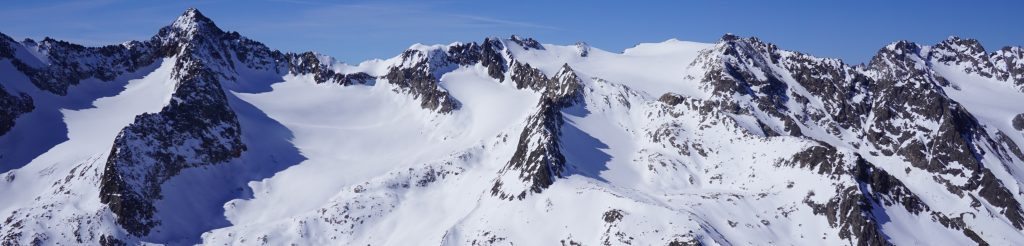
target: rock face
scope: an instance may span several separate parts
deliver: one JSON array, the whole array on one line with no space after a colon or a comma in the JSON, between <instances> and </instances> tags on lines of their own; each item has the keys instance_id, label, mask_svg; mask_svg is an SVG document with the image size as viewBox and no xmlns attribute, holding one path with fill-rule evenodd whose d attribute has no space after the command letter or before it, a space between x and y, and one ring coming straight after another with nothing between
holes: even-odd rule
<instances>
[{"instance_id":1,"label":"rock face","mask_svg":"<svg viewBox=\"0 0 1024 246\"><path fill-rule=\"evenodd\" d=\"M863 143L872 155L897 156L907 161L912 167L929 173L950 192L962 197L968 192L1000 209L1002 216L1016 228L1021 229L1020 205L1010 191L992 177L993 173L983 162L998 166L1011 165L1006 159L985 159L985 152L1010 153L1008 149L998 146L997 141L964 107L945 94L951 83L930 68L929 62L965 66L964 72L988 77L1010 73L993 66L990 57L976 41L953 37L935 46L924 47L908 42L898 42L886 47L864 68L850 68L837 61L812 59L800 54L778 51L774 46L755 39L740 39L727 35L720 44L722 65L721 70L711 69L704 80L715 95L726 98L723 109L739 114L753 114L759 121L776 122L776 127L762 127L766 135L780 134L801 137L801 130L825 126L825 131L840 138L847 132L864 137L845 141L855 147ZM900 184L899 180L858 159L857 170L847 172L870 189L847 187L849 195L835 198L837 203L824 206L852 215L834 226L851 226L856 228L847 233L861 245L887 244L876 226L870 224L878 218L856 216L878 214L878 204L900 204L913 214L929 211L928 207L911 191ZM772 67L783 67L805 92L789 89ZM943 222L947 227L959 230L972 239L976 239L972 231L960 224ZM750 101L736 105L727 97L750 94ZM825 107L816 109L809 107L809 98L818 98ZM948 221L947 216L934 211L933 220ZM959 185L949 182L956 177L966 177L968 181ZM823 153L810 153L802 157L829 156ZM833 168L822 168L822 174L832 173ZM802 107L793 109L791 100ZM817 137L812 139L826 141L830 139Z\"/></svg>"},{"instance_id":2,"label":"rock face","mask_svg":"<svg viewBox=\"0 0 1024 246\"><path fill-rule=\"evenodd\" d=\"M37 64L19 59L10 59L13 66L29 78L31 82L41 89L62 96L66 95L69 87L77 84L82 80L88 78L96 78L104 81L108 81L126 73L135 71L139 68L152 64L158 57L147 43L133 42L123 45L114 45L99 47L87 47L62 41L47 38L37 43L29 39L24 42L25 46L33 48L48 55L47 64ZM14 58L13 50L6 52L0 52L0 57ZM15 42L5 35L0 34L1 43L10 43Z\"/></svg>"},{"instance_id":3,"label":"rock face","mask_svg":"<svg viewBox=\"0 0 1024 246\"><path fill-rule=\"evenodd\" d=\"M294 74L312 74L316 83L326 83L328 82L347 86L356 84L363 85L372 83L376 78L368 74L362 72L346 74L335 72L326 64L322 64L316 54L311 52L306 52L299 54L286 54L286 58L289 62L289 73Z\"/></svg>"},{"instance_id":4,"label":"rock face","mask_svg":"<svg viewBox=\"0 0 1024 246\"><path fill-rule=\"evenodd\" d=\"M31 97L23 92L16 95L13 95L8 92L0 85L0 136L6 134L10 129L14 127L15 121L20 115L31 111L35 108Z\"/></svg>"},{"instance_id":5,"label":"rock face","mask_svg":"<svg viewBox=\"0 0 1024 246\"><path fill-rule=\"evenodd\" d=\"M581 43L561 47L518 36L436 46L414 45L395 58L350 66L313 52L284 53L219 27L197 10L191 8L149 40L92 48L52 39L16 41L0 33L0 68L15 74L0 76L0 148L16 149L8 135L29 136L51 130L20 124L45 108L59 109L93 87L106 88L162 61L170 66L167 102L146 113L132 113L106 137L67 130L69 142L52 147L33 162L0 175L0 204L0 244L79 244L128 245L148 243L191 244L344 244L415 243L466 244L661 245L806 244L891 245L926 243L1015 245L1024 242L1024 211L1021 207L1024 164L1024 108L970 96L981 90L1014 99L1024 98L1024 51L1015 46L989 52L977 40L953 37L931 46L901 40L881 48L868 64L856 65L782 49L763 40L726 34L715 44L691 44L675 41L637 46L618 55ZM275 151L251 137L267 135L294 144L311 160L291 173L268 173L249 184L252 194L237 186L242 198L215 204L180 198L222 213L208 216L228 218L203 226L194 239L154 238L182 223L161 214L163 199L181 193L180 178L195 173L227 179L236 174L217 169L236 165L262 171L248 154ZM287 98L272 98L289 103L269 105L259 99L310 87L302 93L339 92L341 105ZM402 152L385 143L386 149L365 149L382 141L425 142L420 152ZM84 135L104 144L102 153L76 152ZM359 160L319 148L351 154L353 149L385 155L378 160ZM310 201L291 201L294 186L308 188ZM310 134L338 138L309 147ZM95 113L89 109L60 110L64 117ZM287 118L304 107L324 109L298 118ZM415 106L396 109L382 103L411 100ZM82 103L111 110L93 98ZM409 232L399 237L381 239L395 231ZM273 211L252 211L268 203ZM279 156L269 153L268 163L276 163ZM252 116L288 122L262 122ZM273 123L285 131L265 130ZM351 113L365 106L367 114Z\"/></svg>"},{"instance_id":6,"label":"rock face","mask_svg":"<svg viewBox=\"0 0 1024 246\"><path fill-rule=\"evenodd\" d=\"M234 112L229 106L219 81L222 77L215 69L219 60L208 60L205 54L219 52L213 47L223 33L197 11L191 10L176 21L168 37L187 37L174 44L178 50L172 78L178 82L170 103L158 113L139 115L129 127L124 128L115 140L102 177L100 198L102 202L108 204L122 226L132 235L143 236L160 222L152 220L154 212L153 202L161 198L160 185L186 168L222 163L238 156L247 148L240 141L241 130Z\"/></svg>"},{"instance_id":7,"label":"rock face","mask_svg":"<svg viewBox=\"0 0 1024 246\"><path fill-rule=\"evenodd\" d=\"M1016 115L1013 119L1012 122L1013 127L1019 131L1024 131L1024 113Z\"/></svg>"},{"instance_id":8,"label":"rock face","mask_svg":"<svg viewBox=\"0 0 1024 246\"><path fill-rule=\"evenodd\" d=\"M246 148L240 141L240 129L236 116L228 106L226 98L213 73L200 67L188 67L195 63L186 58L177 60L179 85L170 104L159 113L141 115L130 125L123 130L114 142L101 183L101 201L109 205L118 218L119 223L133 235L145 235L157 222L151 220L154 211L151 203L160 198L160 184L186 168L221 163L239 156Z\"/></svg>"},{"instance_id":9,"label":"rock face","mask_svg":"<svg viewBox=\"0 0 1024 246\"><path fill-rule=\"evenodd\" d=\"M439 79L435 74L440 73L450 65L446 55L437 51L428 51L408 50L402 54L403 66L395 66L391 67L388 73L383 77L396 86L402 91L412 95L421 101L421 107L425 109L435 110L446 113L458 109L459 102L452 98L448 92L439 87Z\"/></svg>"},{"instance_id":10,"label":"rock face","mask_svg":"<svg viewBox=\"0 0 1024 246\"><path fill-rule=\"evenodd\" d=\"M572 69L566 64L553 78L544 78L542 74L530 79L538 79L524 82L534 84L537 89L542 90L542 96L537 106L537 111L528 118L520 136L516 150L512 158L500 172L498 178L491 189L491 194L502 199L524 199L528 193L539 193L552 184L555 179L566 175L567 162L562 152L560 137L562 133L561 128L565 123L561 110L570 107L579 102L582 96L582 83ZM504 178L516 178L525 187L508 187Z\"/></svg>"}]
</instances>

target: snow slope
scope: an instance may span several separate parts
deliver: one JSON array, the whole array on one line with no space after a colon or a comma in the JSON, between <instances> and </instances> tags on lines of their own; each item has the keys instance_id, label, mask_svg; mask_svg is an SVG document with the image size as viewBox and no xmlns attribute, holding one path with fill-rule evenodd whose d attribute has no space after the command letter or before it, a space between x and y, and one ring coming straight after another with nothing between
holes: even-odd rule
<instances>
[{"instance_id":1,"label":"snow slope","mask_svg":"<svg viewBox=\"0 0 1024 246\"><path fill-rule=\"evenodd\" d=\"M518 36L444 45L415 45L393 58L346 64L316 53L285 53L219 28L197 10L191 8L150 40L92 49L54 40L16 42L0 34L0 115L13 118L0 143L0 244L323 245L890 245L1024 244L1023 177L1024 111L1018 47L988 53L977 41L953 37L931 47L903 41L883 47L869 64L856 65L782 49L761 40L728 34L710 44L674 40L641 44L617 53L584 44L554 45Z\"/></svg>"}]
</instances>

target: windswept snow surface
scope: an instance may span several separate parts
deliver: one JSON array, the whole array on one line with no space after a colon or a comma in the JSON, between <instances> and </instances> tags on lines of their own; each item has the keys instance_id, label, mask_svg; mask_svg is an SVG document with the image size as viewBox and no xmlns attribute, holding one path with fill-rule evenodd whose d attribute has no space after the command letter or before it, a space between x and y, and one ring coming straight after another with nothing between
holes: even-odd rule
<instances>
[{"instance_id":1,"label":"windswept snow surface","mask_svg":"<svg viewBox=\"0 0 1024 246\"><path fill-rule=\"evenodd\" d=\"M580 46L544 45L545 50L538 50L534 49L526 50L514 45L509 46L510 51L519 59L539 68L547 74L552 75L558 71L563 64L568 64L583 77L598 77L605 80L626 85L636 90L643 91L651 95L659 96L667 92L671 92L696 97L704 95L697 88L699 81L693 78L687 78L689 67L701 50L712 48L715 44L699 43L671 39L660 43L643 43L625 50L621 53L608 52L597 48L588 47L588 56L584 57L579 56Z\"/></svg>"},{"instance_id":2,"label":"windswept snow surface","mask_svg":"<svg viewBox=\"0 0 1024 246\"><path fill-rule=\"evenodd\" d=\"M285 126L295 134L293 142L307 160L264 181L252 183L255 199L235 201L228 212L233 225L244 225L275 222L315 210L344 188L405 167L446 158L452 154L481 145L522 120L537 96L497 82L490 78L478 66L456 70L441 77L442 85L467 106L453 115L438 116L419 108L418 103L407 97L393 93L386 83L373 86L343 86L314 83L309 76L286 76L283 82L274 84L271 92L255 94L237 94L244 100L254 105Z\"/></svg>"}]
</instances>

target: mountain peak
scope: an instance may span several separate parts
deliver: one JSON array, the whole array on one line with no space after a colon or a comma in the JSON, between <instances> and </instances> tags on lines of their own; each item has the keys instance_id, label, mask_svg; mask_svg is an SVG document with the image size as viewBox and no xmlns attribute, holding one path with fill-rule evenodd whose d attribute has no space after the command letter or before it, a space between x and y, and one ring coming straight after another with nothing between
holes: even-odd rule
<instances>
[{"instance_id":1,"label":"mountain peak","mask_svg":"<svg viewBox=\"0 0 1024 246\"><path fill-rule=\"evenodd\" d=\"M916 54L920 52L922 48L920 45L914 42L906 40L901 40L899 41L893 42L880 49L878 53L893 53L899 55L912 54Z\"/></svg>"},{"instance_id":2,"label":"mountain peak","mask_svg":"<svg viewBox=\"0 0 1024 246\"><path fill-rule=\"evenodd\" d=\"M185 12L176 19L169 27L175 31L180 35L187 37L191 37L200 33L222 33L223 31L219 29L213 21L204 15L196 8L188 8Z\"/></svg>"},{"instance_id":3,"label":"mountain peak","mask_svg":"<svg viewBox=\"0 0 1024 246\"><path fill-rule=\"evenodd\" d=\"M190 7L183 12L176 20L175 23L191 23L204 22L208 22L213 23L210 19L204 15L196 8Z\"/></svg>"},{"instance_id":4,"label":"mountain peak","mask_svg":"<svg viewBox=\"0 0 1024 246\"><path fill-rule=\"evenodd\" d=\"M734 41L740 39L740 37L732 33L725 33L720 39L720 40L725 42Z\"/></svg>"},{"instance_id":5,"label":"mountain peak","mask_svg":"<svg viewBox=\"0 0 1024 246\"><path fill-rule=\"evenodd\" d=\"M963 38L956 36L951 36L936 45L936 48L945 49L956 52L964 52L972 54L982 54L986 53L985 49L979 41L975 39L971 38Z\"/></svg>"}]
</instances>

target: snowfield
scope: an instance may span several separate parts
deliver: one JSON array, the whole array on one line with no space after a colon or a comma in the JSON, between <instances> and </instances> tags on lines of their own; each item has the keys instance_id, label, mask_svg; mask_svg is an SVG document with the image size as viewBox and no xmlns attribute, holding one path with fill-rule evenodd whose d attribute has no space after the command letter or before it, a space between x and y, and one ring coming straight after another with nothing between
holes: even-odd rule
<instances>
[{"instance_id":1,"label":"snowfield","mask_svg":"<svg viewBox=\"0 0 1024 246\"><path fill-rule=\"evenodd\" d=\"M14 124L0 124L0 245L19 245L587 245L1024 245L1024 152L1024 52L1015 47L987 53L975 40L952 37L931 47L902 41L882 48L869 64L854 65L782 49L758 39L726 35L716 44L674 40L641 44L617 53L584 44L556 45L518 36L444 45L414 45L396 57L348 65L317 53L283 53L220 28L193 8L149 40L99 48L80 47L52 40L18 42L0 34L0 113Z\"/></svg>"}]
</instances>

